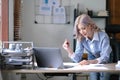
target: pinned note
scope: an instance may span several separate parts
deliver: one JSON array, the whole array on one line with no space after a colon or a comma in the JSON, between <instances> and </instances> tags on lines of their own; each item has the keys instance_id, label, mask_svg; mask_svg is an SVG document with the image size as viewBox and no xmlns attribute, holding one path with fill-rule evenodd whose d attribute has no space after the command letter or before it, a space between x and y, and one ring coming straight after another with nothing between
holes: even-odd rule
<instances>
[{"instance_id":1,"label":"pinned note","mask_svg":"<svg viewBox=\"0 0 120 80\"><path fill-rule=\"evenodd\" d=\"M54 7L53 12L53 23L66 23L66 17L65 8L63 7Z\"/></svg>"}]
</instances>

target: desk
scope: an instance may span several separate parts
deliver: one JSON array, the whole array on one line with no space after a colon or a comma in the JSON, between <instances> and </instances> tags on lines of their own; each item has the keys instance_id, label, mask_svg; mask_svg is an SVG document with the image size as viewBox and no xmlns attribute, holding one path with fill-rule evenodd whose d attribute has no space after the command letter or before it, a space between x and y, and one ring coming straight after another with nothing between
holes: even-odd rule
<instances>
[{"instance_id":1,"label":"desk","mask_svg":"<svg viewBox=\"0 0 120 80\"><path fill-rule=\"evenodd\" d=\"M54 69L56 68L50 69L38 69L40 70L36 69L26 69L12 70L1 70L4 72L10 72L20 74L29 74L44 73L69 73L73 74L73 73L88 72L106 72L118 74L120 73L120 67L119 69L115 67L116 63L108 63L110 64L105 64L101 66L96 66L98 67L94 66L84 65L85 66L76 65L75 67L66 69Z\"/></svg>"}]
</instances>

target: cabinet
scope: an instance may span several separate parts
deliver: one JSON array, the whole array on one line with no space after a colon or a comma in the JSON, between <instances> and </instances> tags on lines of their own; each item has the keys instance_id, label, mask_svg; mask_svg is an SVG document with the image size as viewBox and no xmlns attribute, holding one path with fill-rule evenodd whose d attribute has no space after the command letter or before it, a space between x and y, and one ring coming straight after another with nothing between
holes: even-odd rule
<instances>
[{"instance_id":1,"label":"cabinet","mask_svg":"<svg viewBox=\"0 0 120 80\"><path fill-rule=\"evenodd\" d=\"M109 25L110 25L110 27L113 27L112 29L114 29L114 31L110 33L114 34L114 38L117 39L118 41L120 41L120 9L119 9L119 6L120 6L120 0L110 0L108 1L108 8L110 11ZM117 32L114 33L114 31L116 31L116 27L117 27ZM108 26L108 29L109 29L109 26ZM119 29L119 32L118 32ZM110 35L110 36L112 36ZM116 25L117 25L117 26ZM114 27L115 27L115 28Z\"/></svg>"},{"instance_id":2,"label":"cabinet","mask_svg":"<svg viewBox=\"0 0 120 80\"><path fill-rule=\"evenodd\" d=\"M119 24L120 26L120 9L119 8L120 4L120 0L109 0L108 3L109 1L108 7L110 11L110 15L111 13L110 18L110 24Z\"/></svg>"},{"instance_id":3,"label":"cabinet","mask_svg":"<svg viewBox=\"0 0 120 80\"><path fill-rule=\"evenodd\" d=\"M28 68L33 68L34 64L34 59L32 50L33 46L33 42L18 42L4 41L3 43L1 57L2 58L1 63L2 63L1 68L7 69L12 68L25 68L23 67Z\"/></svg>"}]
</instances>

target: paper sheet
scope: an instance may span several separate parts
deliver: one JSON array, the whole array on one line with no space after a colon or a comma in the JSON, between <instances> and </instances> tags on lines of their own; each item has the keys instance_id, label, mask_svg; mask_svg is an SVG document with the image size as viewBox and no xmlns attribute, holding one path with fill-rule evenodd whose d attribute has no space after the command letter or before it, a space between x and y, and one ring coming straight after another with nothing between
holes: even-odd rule
<instances>
[{"instance_id":1,"label":"paper sheet","mask_svg":"<svg viewBox=\"0 0 120 80\"><path fill-rule=\"evenodd\" d=\"M66 23L66 17L65 8L63 7L54 7L53 12L53 23Z\"/></svg>"},{"instance_id":2,"label":"paper sheet","mask_svg":"<svg viewBox=\"0 0 120 80\"><path fill-rule=\"evenodd\" d=\"M45 5L41 5L40 8L40 14L43 15L47 15L51 16L52 12L52 6L51 6L47 4Z\"/></svg>"},{"instance_id":3,"label":"paper sheet","mask_svg":"<svg viewBox=\"0 0 120 80\"><path fill-rule=\"evenodd\" d=\"M87 70L92 69L99 69L97 70L102 69L108 70L106 69L109 69L105 67L104 64L94 64L90 65L79 65L75 66L72 68L70 69L83 69Z\"/></svg>"},{"instance_id":4,"label":"paper sheet","mask_svg":"<svg viewBox=\"0 0 120 80\"><path fill-rule=\"evenodd\" d=\"M42 4L43 5L47 4L51 6L60 6L60 0L41 0L41 4L40 5Z\"/></svg>"}]
</instances>

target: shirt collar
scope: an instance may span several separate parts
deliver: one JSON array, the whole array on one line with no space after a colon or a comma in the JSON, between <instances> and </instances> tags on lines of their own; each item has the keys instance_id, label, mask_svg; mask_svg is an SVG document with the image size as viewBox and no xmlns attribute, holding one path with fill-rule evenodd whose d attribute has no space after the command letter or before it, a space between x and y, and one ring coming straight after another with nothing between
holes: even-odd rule
<instances>
[{"instance_id":1,"label":"shirt collar","mask_svg":"<svg viewBox=\"0 0 120 80\"><path fill-rule=\"evenodd\" d=\"M93 36L93 38L91 42L96 41L94 40L99 41L98 32L95 32ZM86 38L86 42L87 41L90 39Z\"/></svg>"}]
</instances>

